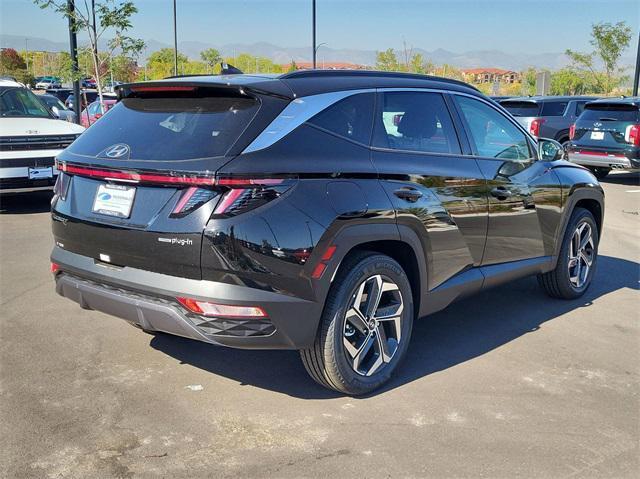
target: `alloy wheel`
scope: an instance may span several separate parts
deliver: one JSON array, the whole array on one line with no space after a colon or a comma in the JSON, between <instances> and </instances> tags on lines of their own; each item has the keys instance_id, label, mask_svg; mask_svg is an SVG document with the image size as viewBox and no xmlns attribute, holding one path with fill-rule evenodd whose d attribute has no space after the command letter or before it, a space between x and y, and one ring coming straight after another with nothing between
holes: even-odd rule
<instances>
[{"instance_id":1,"label":"alloy wheel","mask_svg":"<svg viewBox=\"0 0 640 479\"><path fill-rule=\"evenodd\" d=\"M576 288L582 288L587 281L595 256L595 249L592 226L587 222L583 220L577 227L572 237L569 252L569 259L568 263L569 277L571 284Z\"/></svg>"},{"instance_id":2,"label":"alloy wheel","mask_svg":"<svg viewBox=\"0 0 640 479\"><path fill-rule=\"evenodd\" d=\"M346 355L354 372L364 376L370 376L384 368L393 359L401 340L402 313L404 308L403 301L398 285L384 275L374 275L363 281L358 287L353 295L345 316L343 331L343 344Z\"/></svg>"}]
</instances>

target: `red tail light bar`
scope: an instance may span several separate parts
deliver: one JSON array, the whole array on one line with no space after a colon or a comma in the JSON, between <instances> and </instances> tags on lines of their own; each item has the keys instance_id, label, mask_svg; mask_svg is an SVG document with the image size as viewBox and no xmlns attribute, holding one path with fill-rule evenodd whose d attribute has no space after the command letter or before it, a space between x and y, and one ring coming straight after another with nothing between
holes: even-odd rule
<instances>
[{"instance_id":1,"label":"red tail light bar","mask_svg":"<svg viewBox=\"0 0 640 479\"><path fill-rule=\"evenodd\" d=\"M103 169L86 166L78 166L61 162L56 164L58 170L65 173L100 179L140 183L150 183L164 185L189 186L226 186L232 188L250 187L272 185L277 185L283 183L283 179L234 178L216 178L212 176L203 176L183 174L173 174L151 173L135 172Z\"/></svg>"}]
</instances>

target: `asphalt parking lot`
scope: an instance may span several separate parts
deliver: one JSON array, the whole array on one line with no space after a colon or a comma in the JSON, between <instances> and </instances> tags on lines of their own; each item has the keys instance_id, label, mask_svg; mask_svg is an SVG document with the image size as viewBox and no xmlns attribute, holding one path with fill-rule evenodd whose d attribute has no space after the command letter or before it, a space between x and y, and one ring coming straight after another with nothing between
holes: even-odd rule
<instances>
[{"instance_id":1,"label":"asphalt parking lot","mask_svg":"<svg viewBox=\"0 0 640 479\"><path fill-rule=\"evenodd\" d=\"M113 317L85 310L55 295L48 260L51 244L47 193L1 198L0 215L0 455L0 477L84 478L121 477L378 477L401 476L458 477L640 477L640 399L640 177L636 174L613 174L605 180L606 202L605 229L595 283L582 299L570 302L548 299L531 277L463 301L416 324L408 359L395 380L381 392L366 398L343 397L318 387L307 376L296 351L242 351L225 349L165 335L150 336Z\"/></svg>"}]
</instances>

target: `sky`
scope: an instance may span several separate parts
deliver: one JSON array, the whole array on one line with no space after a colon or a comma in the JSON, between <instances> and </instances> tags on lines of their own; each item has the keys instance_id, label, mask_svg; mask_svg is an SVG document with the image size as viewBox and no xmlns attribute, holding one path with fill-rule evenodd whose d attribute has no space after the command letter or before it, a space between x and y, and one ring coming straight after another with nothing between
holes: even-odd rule
<instances>
[{"instance_id":1,"label":"sky","mask_svg":"<svg viewBox=\"0 0 640 479\"><path fill-rule=\"evenodd\" d=\"M440 48L454 52L478 50L498 50L509 53L525 52L532 53L561 52L568 48L586 51L590 49L588 42L591 24L601 21L615 22L626 20L637 36L640 23L640 0L424 0L420 1L390 0L317 0L317 43L326 42L329 47L380 50L391 47L398 48L406 41L407 45L432 50ZM205 41L215 45L266 42L285 47L303 47L311 44L311 0L177 0L179 41ZM0 0L0 33L44 38L55 41L67 41L66 21L51 11L42 10L30 0ZM172 0L134 0L139 11L134 17L132 35L147 40L152 39L172 44L173 33L172 16Z\"/></svg>"}]
</instances>

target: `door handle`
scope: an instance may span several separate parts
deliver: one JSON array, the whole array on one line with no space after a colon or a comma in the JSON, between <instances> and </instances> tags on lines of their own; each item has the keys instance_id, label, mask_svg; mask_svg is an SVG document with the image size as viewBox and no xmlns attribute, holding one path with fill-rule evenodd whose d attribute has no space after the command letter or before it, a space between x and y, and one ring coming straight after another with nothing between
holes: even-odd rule
<instances>
[{"instance_id":1,"label":"door handle","mask_svg":"<svg viewBox=\"0 0 640 479\"><path fill-rule=\"evenodd\" d=\"M499 186L491 190L491 195L499 200L505 200L510 197L514 194L509 190L503 186Z\"/></svg>"},{"instance_id":2,"label":"door handle","mask_svg":"<svg viewBox=\"0 0 640 479\"><path fill-rule=\"evenodd\" d=\"M402 188L394 191L394 195L402 199L412 203L417 201L424 195L420 191L414 188Z\"/></svg>"}]
</instances>

